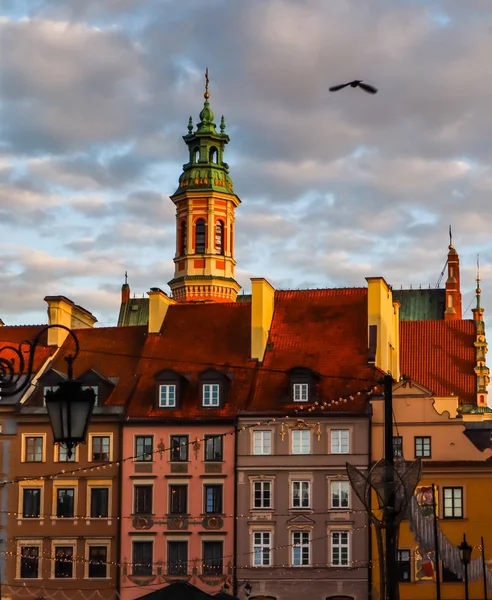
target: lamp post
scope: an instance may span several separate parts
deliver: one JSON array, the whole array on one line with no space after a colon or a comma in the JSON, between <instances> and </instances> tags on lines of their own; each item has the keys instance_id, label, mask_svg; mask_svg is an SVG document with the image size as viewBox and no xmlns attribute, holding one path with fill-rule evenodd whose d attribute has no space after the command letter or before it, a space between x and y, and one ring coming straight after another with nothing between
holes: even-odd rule
<instances>
[{"instance_id":1,"label":"lamp post","mask_svg":"<svg viewBox=\"0 0 492 600\"><path fill-rule=\"evenodd\" d=\"M46 406L53 433L54 442L66 445L68 458L71 457L73 448L80 443L85 442L88 427L95 401L94 390L82 388L82 382L73 378L73 364L79 352L79 342L74 332L65 326L59 325L49 325L42 329L37 335L32 342L28 341L23 342L17 346L5 346L0 351L0 396L14 396L20 394L30 385L33 371L35 352L40 342L41 336L50 328L60 328L66 330L74 341L75 347L74 353L65 357L68 367L67 379L61 382L55 391L47 391L45 399ZM9 358L1 356L2 352L8 353Z\"/></svg>"},{"instance_id":2,"label":"lamp post","mask_svg":"<svg viewBox=\"0 0 492 600\"><path fill-rule=\"evenodd\" d=\"M466 534L463 535L463 540L458 547L460 558L460 560L464 567L464 573L465 595L465 600L469 600L468 579L468 566L471 560L472 548L466 541Z\"/></svg>"}]
</instances>

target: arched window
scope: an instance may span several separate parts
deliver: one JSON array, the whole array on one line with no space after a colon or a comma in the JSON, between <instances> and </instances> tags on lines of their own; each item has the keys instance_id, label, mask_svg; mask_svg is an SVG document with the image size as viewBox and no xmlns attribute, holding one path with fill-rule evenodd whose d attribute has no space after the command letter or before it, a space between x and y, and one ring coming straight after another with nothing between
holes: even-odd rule
<instances>
[{"instance_id":1,"label":"arched window","mask_svg":"<svg viewBox=\"0 0 492 600\"><path fill-rule=\"evenodd\" d=\"M206 233L205 220L203 219L198 219L196 223L195 240L195 252L199 254L205 254L205 231Z\"/></svg>"},{"instance_id":2,"label":"arched window","mask_svg":"<svg viewBox=\"0 0 492 600\"><path fill-rule=\"evenodd\" d=\"M449 308L453 308L453 297L450 293L448 296L448 306Z\"/></svg>"},{"instance_id":3,"label":"arched window","mask_svg":"<svg viewBox=\"0 0 492 600\"><path fill-rule=\"evenodd\" d=\"M187 242L187 225L186 220L181 221L180 230L180 250L179 254L182 256L186 254Z\"/></svg>"},{"instance_id":4,"label":"arched window","mask_svg":"<svg viewBox=\"0 0 492 600\"><path fill-rule=\"evenodd\" d=\"M215 248L216 254L224 254L224 225L223 221L218 220L216 224L215 229Z\"/></svg>"},{"instance_id":5,"label":"arched window","mask_svg":"<svg viewBox=\"0 0 492 600\"><path fill-rule=\"evenodd\" d=\"M200 156L200 152L198 147L195 147L193 150L193 161L194 163L198 163Z\"/></svg>"},{"instance_id":6,"label":"arched window","mask_svg":"<svg viewBox=\"0 0 492 600\"><path fill-rule=\"evenodd\" d=\"M218 153L217 148L213 147L211 149L210 147L209 158L209 162L217 164L218 160Z\"/></svg>"}]
</instances>

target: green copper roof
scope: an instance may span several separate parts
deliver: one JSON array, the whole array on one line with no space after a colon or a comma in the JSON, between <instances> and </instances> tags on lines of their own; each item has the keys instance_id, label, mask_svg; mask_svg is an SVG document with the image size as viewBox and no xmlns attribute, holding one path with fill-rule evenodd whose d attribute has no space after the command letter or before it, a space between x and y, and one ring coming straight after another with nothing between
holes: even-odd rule
<instances>
[{"instance_id":1,"label":"green copper roof","mask_svg":"<svg viewBox=\"0 0 492 600\"><path fill-rule=\"evenodd\" d=\"M229 174L229 166L223 159L225 145L229 142L229 138L225 131L226 127L223 115L220 122L220 132L217 132L214 121L214 114L210 106L208 87L208 69L206 73L205 102L199 116L200 120L194 132L193 129L193 120L190 115L188 126L188 134L182 137L189 149L189 162L183 165L183 172L179 179L179 185L174 195L178 194L191 189L196 190L203 190L234 194L233 184Z\"/></svg>"},{"instance_id":2,"label":"green copper roof","mask_svg":"<svg viewBox=\"0 0 492 600\"><path fill-rule=\"evenodd\" d=\"M445 289L437 289L419 289L393 290L393 299L399 301L401 305L400 312L400 320L404 321L423 320L443 320L445 309Z\"/></svg>"},{"instance_id":3,"label":"green copper roof","mask_svg":"<svg viewBox=\"0 0 492 600\"><path fill-rule=\"evenodd\" d=\"M128 302L122 302L120 309L118 320L118 326L124 326L147 325L149 317L149 298L130 298Z\"/></svg>"},{"instance_id":4,"label":"green copper roof","mask_svg":"<svg viewBox=\"0 0 492 600\"><path fill-rule=\"evenodd\" d=\"M463 414L485 414L492 413L492 409L488 407L484 406L478 406L470 404L463 404L458 407L458 411Z\"/></svg>"}]
</instances>

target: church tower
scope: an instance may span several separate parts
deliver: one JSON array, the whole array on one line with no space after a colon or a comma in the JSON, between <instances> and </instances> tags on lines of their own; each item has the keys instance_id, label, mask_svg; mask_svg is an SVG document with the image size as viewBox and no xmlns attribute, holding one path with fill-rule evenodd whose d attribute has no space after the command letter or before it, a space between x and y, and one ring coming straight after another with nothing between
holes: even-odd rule
<instances>
[{"instance_id":1,"label":"church tower","mask_svg":"<svg viewBox=\"0 0 492 600\"><path fill-rule=\"evenodd\" d=\"M225 145L230 141L225 131L225 121L222 115L219 133L214 122L214 114L210 108L208 86L208 68L205 75L204 106L199 116L200 120L194 132L191 116L188 125L188 134L183 137L189 152L189 160L183 167L178 188L171 198L176 207L176 248L174 277L169 283L173 298L179 302L199 301L204 302L235 302L240 287L234 278L234 232L235 210L241 201L234 192L228 166L223 157Z\"/></svg>"},{"instance_id":2,"label":"church tower","mask_svg":"<svg viewBox=\"0 0 492 600\"><path fill-rule=\"evenodd\" d=\"M462 300L460 284L460 264L458 254L452 243L451 226L450 228L449 234L450 236L450 243L448 249L447 268L448 266L448 277L446 281L446 288L445 292L446 296L446 307L444 315L444 320L462 320Z\"/></svg>"}]
</instances>

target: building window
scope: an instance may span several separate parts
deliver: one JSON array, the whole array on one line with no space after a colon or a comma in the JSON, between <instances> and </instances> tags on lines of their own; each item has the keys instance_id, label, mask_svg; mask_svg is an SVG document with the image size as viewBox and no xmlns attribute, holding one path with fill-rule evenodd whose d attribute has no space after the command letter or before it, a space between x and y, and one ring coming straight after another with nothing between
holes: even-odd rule
<instances>
[{"instance_id":1,"label":"building window","mask_svg":"<svg viewBox=\"0 0 492 600\"><path fill-rule=\"evenodd\" d=\"M159 407L167 408L176 406L176 384L165 384L159 386Z\"/></svg>"},{"instance_id":2,"label":"building window","mask_svg":"<svg viewBox=\"0 0 492 600\"><path fill-rule=\"evenodd\" d=\"M331 509L345 509L349 508L350 504L350 485L348 481L331 481Z\"/></svg>"},{"instance_id":3,"label":"building window","mask_svg":"<svg viewBox=\"0 0 492 600\"><path fill-rule=\"evenodd\" d=\"M398 550L397 560L398 578L398 582L411 582L411 561L410 563L411 555L410 550Z\"/></svg>"},{"instance_id":4,"label":"building window","mask_svg":"<svg viewBox=\"0 0 492 600\"><path fill-rule=\"evenodd\" d=\"M195 242L195 252L198 254L204 254L206 246L205 247L206 228L204 219L199 219L196 221Z\"/></svg>"},{"instance_id":5,"label":"building window","mask_svg":"<svg viewBox=\"0 0 492 600\"><path fill-rule=\"evenodd\" d=\"M311 448L311 432L308 430L300 430L296 429L292 431L292 454L310 454Z\"/></svg>"},{"instance_id":6,"label":"building window","mask_svg":"<svg viewBox=\"0 0 492 600\"><path fill-rule=\"evenodd\" d=\"M182 220L180 226L180 253L179 251L180 256L182 256L186 255L187 241L187 224L186 220Z\"/></svg>"},{"instance_id":7,"label":"building window","mask_svg":"<svg viewBox=\"0 0 492 600\"><path fill-rule=\"evenodd\" d=\"M107 546L90 545L88 552L88 578L107 578L107 568L108 550Z\"/></svg>"},{"instance_id":8,"label":"building window","mask_svg":"<svg viewBox=\"0 0 492 600\"><path fill-rule=\"evenodd\" d=\"M268 509L272 508L272 482L270 481L258 480L253 482L253 507L256 509Z\"/></svg>"},{"instance_id":9,"label":"building window","mask_svg":"<svg viewBox=\"0 0 492 600\"><path fill-rule=\"evenodd\" d=\"M69 458L68 453L65 444L58 444L58 462L75 462L76 456L76 449L73 450L71 455Z\"/></svg>"},{"instance_id":10,"label":"building window","mask_svg":"<svg viewBox=\"0 0 492 600\"><path fill-rule=\"evenodd\" d=\"M203 575L218 575L223 573L223 542L219 541L203 541Z\"/></svg>"},{"instance_id":11,"label":"building window","mask_svg":"<svg viewBox=\"0 0 492 600\"><path fill-rule=\"evenodd\" d=\"M134 485L134 514L143 514L147 515L152 514L152 509L153 485Z\"/></svg>"},{"instance_id":12,"label":"building window","mask_svg":"<svg viewBox=\"0 0 492 600\"><path fill-rule=\"evenodd\" d=\"M296 531L291 533L292 537L292 566L310 566L310 533L306 531Z\"/></svg>"},{"instance_id":13,"label":"building window","mask_svg":"<svg viewBox=\"0 0 492 600\"><path fill-rule=\"evenodd\" d=\"M399 458L403 457L403 440L402 436L394 436L393 439L393 453L395 458Z\"/></svg>"},{"instance_id":14,"label":"building window","mask_svg":"<svg viewBox=\"0 0 492 600\"><path fill-rule=\"evenodd\" d=\"M424 437L415 437L415 457L427 458L431 458L431 437L428 436Z\"/></svg>"},{"instance_id":15,"label":"building window","mask_svg":"<svg viewBox=\"0 0 492 600\"><path fill-rule=\"evenodd\" d=\"M308 402L308 395L309 385L306 383L293 383L293 398L294 402Z\"/></svg>"},{"instance_id":16,"label":"building window","mask_svg":"<svg viewBox=\"0 0 492 600\"><path fill-rule=\"evenodd\" d=\"M223 435L205 435L205 461L213 461L218 462L223 461Z\"/></svg>"},{"instance_id":17,"label":"building window","mask_svg":"<svg viewBox=\"0 0 492 600\"><path fill-rule=\"evenodd\" d=\"M184 462L188 461L189 437L187 436L172 435L170 438L170 458L171 462Z\"/></svg>"},{"instance_id":18,"label":"building window","mask_svg":"<svg viewBox=\"0 0 492 600\"><path fill-rule=\"evenodd\" d=\"M110 460L110 436L92 436L92 461L102 461L106 462Z\"/></svg>"},{"instance_id":19,"label":"building window","mask_svg":"<svg viewBox=\"0 0 492 600\"><path fill-rule=\"evenodd\" d=\"M271 558L272 536L271 532L267 531L253 531L253 567L267 567L271 566Z\"/></svg>"},{"instance_id":20,"label":"building window","mask_svg":"<svg viewBox=\"0 0 492 600\"><path fill-rule=\"evenodd\" d=\"M311 508L311 481L291 481L292 489L292 497L291 508Z\"/></svg>"},{"instance_id":21,"label":"building window","mask_svg":"<svg viewBox=\"0 0 492 600\"><path fill-rule=\"evenodd\" d=\"M188 542L184 541L169 541L167 545L168 555L168 567L167 571L168 575L180 576L187 575L188 569Z\"/></svg>"},{"instance_id":22,"label":"building window","mask_svg":"<svg viewBox=\"0 0 492 600\"><path fill-rule=\"evenodd\" d=\"M219 384L203 384L203 407L219 407Z\"/></svg>"},{"instance_id":23,"label":"building window","mask_svg":"<svg viewBox=\"0 0 492 600\"><path fill-rule=\"evenodd\" d=\"M133 565L132 574L139 576L151 576L153 571L153 541L134 541L132 545L133 547Z\"/></svg>"},{"instance_id":24,"label":"building window","mask_svg":"<svg viewBox=\"0 0 492 600\"><path fill-rule=\"evenodd\" d=\"M28 436L24 438L25 440L25 462L43 462L43 436Z\"/></svg>"},{"instance_id":25,"label":"building window","mask_svg":"<svg viewBox=\"0 0 492 600\"><path fill-rule=\"evenodd\" d=\"M39 578L39 546L20 546L20 578L25 579L34 579Z\"/></svg>"},{"instance_id":26,"label":"building window","mask_svg":"<svg viewBox=\"0 0 492 600\"><path fill-rule=\"evenodd\" d=\"M332 566L349 566L349 532L345 531L331 531L331 562Z\"/></svg>"},{"instance_id":27,"label":"building window","mask_svg":"<svg viewBox=\"0 0 492 600\"><path fill-rule=\"evenodd\" d=\"M223 486L220 484L210 484L204 486L205 510L205 514L221 514L223 511L222 503L223 505Z\"/></svg>"},{"instance_id":28,"label":"building window","mask_svg":"<svg viewBox=\"0 0 492 600\"><path fill-rule=\"evenodd\" d=\"M224 254L224 223L220 220L216 222L215 231L215 250L216 254L220 254L220 255Z\"/></svg>"},{"instance_id":29,"label":"building window","mask_svg":"<svg viewBox=\"0 0 492 600\"><path fill-rule=\"evenodd\" d=\"M56 487L56 516L59 518L74 518L75 488L62 488Z\"/></svg>"},{"instance_id":30,"label":"building window","mask_svg":"<svg viewBox=\"0 0 492 600\"><path fill-rule=\"evenodd\" d=\"M187 514L187 507L188 485L169 485L169 514Z\"/></svg>"},{"instance_id":31,"label":"building window","mask_svg":"<svg viewBox=\"0 0 492 600\"><path fill-rule=\"evenodd\" d=\"M73 546L55 546L55 554L54 577L57 578L73 578Z\"/></svg>"},{"instance_id":32,"label":"building window","mask_svg":"<svg viewBox=\"0 0 492 600\"><path fill-rule=\"evenodd\" d=\"M443 518L463 518L463 487L443 487Z\"/></svg>"},{"instance_id":33,"label":"building window","mask_svg":"<svg viewBox=\"0 0 492 600\"><path fill-rule=\"evenodd\" d=\"M41 502L41 488L22 488L22 518L40 518Z\"/></svg>"},{"instance_id":34,"label":"building window","mask_svg":"<svg viewBox=\"0 0 492 600\"><path fill-rule=\"evenodd\" d=\"M136 461L145 462L153 460L153 456L154 438L152 435L136 435L135 438L135 451Z\"/></svg>"},{"instance_id":35,"label":"building window","mask_svg":"<svg viewBox=\"0 0 492 600\"><path fill-rule=\"evenodd\" d=\"M98 386L84 385L80 387L83 390L92 390L94 393L95 400L94 405L94 407L97 407L99 405L98 392Z\"/></svg>"},{"instance_id":36,"label":"building window","mask_svg":"<svg viewBox=\"0 0 492 600\"><path fill-rule=\"evenodd\" d=\"M331 430L331 454L350 454L350 430L343 430Z\"/></svg>"},{"instance_id":37,"label":"building window","mask_svg":"<svg viewBox=\"0 0 492 600\"><path fill-rule=\"evenodd\" d=\"M257 430L253 432L253 454L258 455L272 455L272 432L268 430L264 431L259 431Z\"/></svg>"},{"instance_id":38,"label":"building window","mask_svg":"<svg viewBox=\"0 0 492 600\"><path fill-rule=\"evenodd\" d=\"M90 487L90 518L107 518L109 514L109 487Z\"/></svg>"},{"instance_id":39,"label":"building window","mask_svg":"<svg viewBox=\"0 0 492 600\"><path fill-rule=\"evenodd\" d=\"M442 566L442 582L447 583L456 583L461 582L463 581L462 577L461 577L443 565Z\"/></svg>"}]
</instances>

